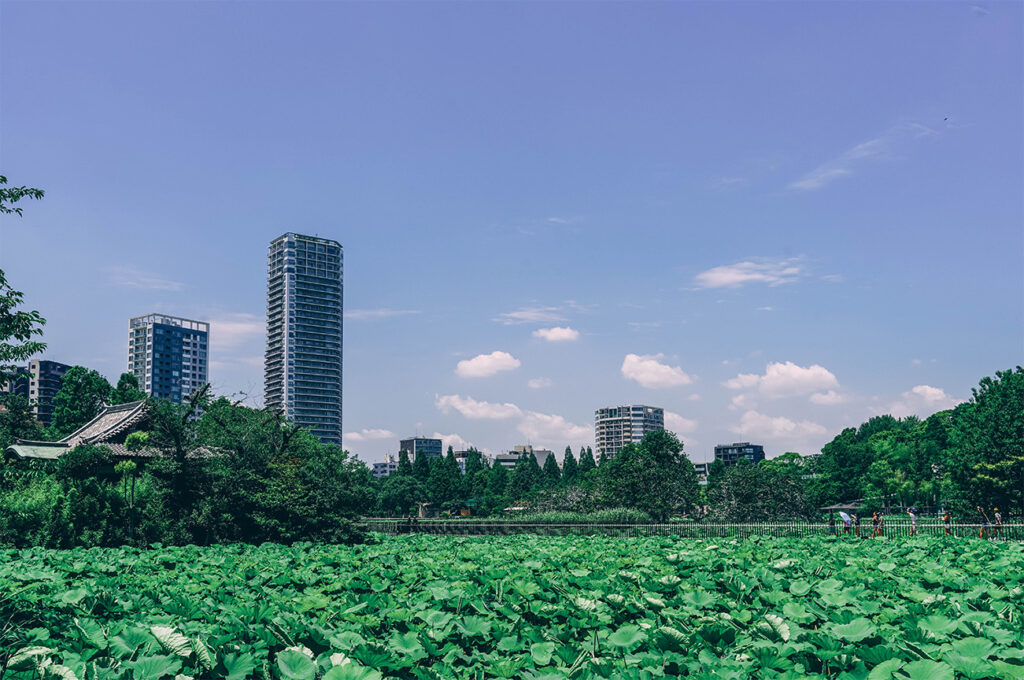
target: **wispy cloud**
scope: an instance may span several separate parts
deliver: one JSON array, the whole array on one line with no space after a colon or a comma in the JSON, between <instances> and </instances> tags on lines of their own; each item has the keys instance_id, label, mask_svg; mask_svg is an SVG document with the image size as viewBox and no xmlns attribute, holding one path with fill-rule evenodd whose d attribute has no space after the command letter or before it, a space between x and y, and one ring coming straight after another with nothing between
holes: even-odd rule
<instances>
[{"instance_id":1,"label":"wispy cloud","mask_svg":"<svg viewBox=\"0 0 1024 680\"><path fill-rule=\"evenodd\" d=\"M820 189L836 180L853 174L854 169L870 161L894 157L898 150L908 142L939 134L935 130L917 122L910 122L897 125L879 135L858 144L832 159L824 163L789 184L789 189L797 191L812 191Z\"/></svg>"},{"instance_id":2,"label":"wispy cloud","mask_svg":"<svg viewBox=\"0 0 1024 680\"><path fill-rule=\"evenodd\" d=\"M710 185L710 189L718 191L725 191L738 188L744 185L749 181L746 178L738 176L720 176L711 180Z\"/></svg>"},{"instance_id":3,"label":"wispy cloud","mask_svg":"<svg viewBox=\"0 0 1024 680\"><path fill-rule=\"evenodd\" d=\"M522 307L511 312L501 313L493 320L506 325L510 325L532 323L540 323L564 321L565 318L560 307L542 306L533 306L531 307Z\"/></svg>"},{"instance_id":4,"label":"wispy cloud","mask_svg":"<svg viewBox=\"0 0 1024 680\"><path fill-rule=\"evenodd\" d=\"M696 286L703 289L726 288L734 288L753 283L759 283L774 286L795 282L806 273L800 258L750 260L711 268L696 275L695 280Z\"/></svg>"},{"instance_id":5,"label":"wispy cloud","mask_svg":"<svg viewBox=\"0 0 1024 680\"><path fill-rule=\"evenodd\" d=\"M528 381L528 386L532 389L544 389L550 387L553 383L551 379L546 377L536 377L538 378L533 378Z\"/></svg>"},{"instance_id":6,"label":"wispy cloud","mask_svg":"<svg viewBox=\"0 0 1024 680\"><path fill-rule=\"evenodd\" d=\"M216 350L233 349L255 340L262 340L265 334L265 320L263 316L247 313L228 313L214 316L210 320L210 329L211 343Z\"/></svg>"},{"instance_id":7,"label":"wispy cloud","mask_svg":"<svg viewBox=\"0 0 1024 680\"><path fill-rule=\"evenodd\" d=\"M379 308L375 309L353 309L345 311L344 318L352 320L375 320L401 316L420 314L420 310L402 310L386 308Z\"/></svg>"},{"instance_id":8,"label":"wispy cloud","mask_svg":"<svg viewBox=\"0 0 1024 680\"><path fill-rule=\"evenodd\" d=\"M345 441L356 441L360 442L369 440L390 439L397 437L394 433L389 430L383 429L364 429L354 432L349 432L344 434Z\"/></svg>"},{"instance_id":9,"label":"wispy cloud","mask_svg":"<svg viewBox=\"0 0 1024 680\"><path fill-rule=\"evenodd\" d=\"M106 269L112 283L119 286L149 290L158 290L176 292L182 291L185 287L184 283L165 278L152 272L145 271L131 265L117 265Z\"/></svg>"}]
</instances>

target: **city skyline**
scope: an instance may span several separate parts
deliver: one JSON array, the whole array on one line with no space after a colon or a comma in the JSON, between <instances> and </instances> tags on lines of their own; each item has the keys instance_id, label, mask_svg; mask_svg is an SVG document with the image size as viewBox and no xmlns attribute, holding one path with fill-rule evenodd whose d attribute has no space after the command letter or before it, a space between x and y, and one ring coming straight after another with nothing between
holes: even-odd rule
<instances>
[{"instance_id":1,"label":"city skyline","mask_svg":"<svg viewBox=\"0 0 1024 680\"><path fill-rule=\"evenodd\" d=\"M4 175L48 193L0 224L0 267L47 320L43 358L96 368L114 382L125 367L124 320L146 309L210 321L212 386L221 394L249 393L253 406L263 402L267 243L287 230L334 239L348 250L344 445L367 462L382 459L400 438L418 433L496 453L524 440L555 451L594 443L593 411L603 404L656 403L695 461L710 460L715 444L756 440L772 456L791 450L807 453L878 412L924 416L968 398L979 378L1020 363L1022 342L1021 73L1021 5L807 5L782 21L767 5L651 5L636 13L613 5L560 5L402 6L313 4L299 17L269 3L246 7L246 31L233 30L237 9L200 4L189 17L169 6L89 6L7 3L1 29ZM195 48L167 61L167 48L185 43Z\"/></svg>"}]
</instances>

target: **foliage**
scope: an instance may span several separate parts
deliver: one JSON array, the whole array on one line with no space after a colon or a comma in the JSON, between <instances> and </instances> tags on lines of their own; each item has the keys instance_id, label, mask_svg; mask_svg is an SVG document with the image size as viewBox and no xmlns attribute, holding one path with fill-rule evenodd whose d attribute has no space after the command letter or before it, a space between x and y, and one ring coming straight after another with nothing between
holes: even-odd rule
<instances>
[{"instance_id":1,"label":"foliage","mask_svg":"<svg viewBox=\"0 0 1024 680\"><path fill-rule=\"evenodd\" d=\"M4 449L16 439L31 440L40 440L43 435L42 429L35 420L35 416L29 401L20 395L8 393L9 394L0 394L0 450Z\"/></svg>"},{"instance_id":2,"label":"foliage","mask_svg":"<svg viewBox=\"0 0 1024 680\"><path fill-rule=\"evenodd\" d=\"M65 373L61 381L61 385L53 399L54 410L49 435L53 439L59 439L75 431L95 417L110 397L111 387L107 380L97 371L80 366L74 366Z\"/></svg>"},{"instance_id":3,"label":"foliage","mask_svg":"<svg viewBox=\"0 0 1024 680\"><path fill-rule=\"evenodd\" d=\"M126 372L121 374L116 386L111 392L109 398L109 403L113 405L130 403L145 399L147 396L145 392L140 389L137 377L131 373Z\"/></svg>"},{"instance_id":4,"label":"foliage","mask_svg":"<svg viewBox=\"0 0 1024 680\"><path fill-rule=\"evenodd\" d=\"M42 334L42 326L46 323L38 311L22 311L18 310L24 300L23 293L12 288L2 270L0 270L0 383L5 383L9 380L15 378L17 365L45 349L46 344L33 338ZM24 198L40 200L44 194L42 190L23 186L17 187L7 185L7 178L0 174L0 215L9 214L22 215L22 207L13 205Z\"/></svg>"},{"instance_id":5,"label":"foliage","mask_svg":"<svg viewBox=\"0 0 1024 680\"><path fill-rule=\"evenodd\" d=\"M576 680L689 676L701 680L724 678L1018 678L1024 671L1024 608L1020 596L1024 574L1024 548L1017 544L917 538L897 543L885 540L844 543L822 537L803 539L756 538L722 544L672 538L542 537L464 538L406 535L359 547L309 544L52 551L0 551L0 583L12 584L6 611L19 612L19 629L5 680L53 677L106 680L197 678L337 680L341 678L572 678Z\"/></svg>"},{"instance_id":6,"label":"foliage","mask_svg":"<svg viewBox=\"0 0 1024 680\"><path fill-rule=\"evenodd\" d=\"M607 507L632 507L642 510L658 520L663 520L674 514L686 512L697 500L697 477L693 466L683 452L683 444L671 433L664 430L646 434L639 444L628 444L598 468L600 475L600 491L602 503Z\"/></svg>"}]
</instances>

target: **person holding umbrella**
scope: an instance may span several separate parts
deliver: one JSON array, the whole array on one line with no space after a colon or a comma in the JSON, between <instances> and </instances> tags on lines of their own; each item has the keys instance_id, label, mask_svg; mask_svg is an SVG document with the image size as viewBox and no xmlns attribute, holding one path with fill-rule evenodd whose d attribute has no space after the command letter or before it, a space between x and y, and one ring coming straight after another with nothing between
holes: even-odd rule
<instances>
[{"instance_id":1,"label":"person holding umbrella","mask_svg":"<svg viewBox=\"0 0 1024 680\"><path fill-rule=\"evenodd\" d=\"M985 538L990 532L990 527L991 523L987 514L981 506L977 506L977 511L982 515L981 526L979 532L979 538Z\"/></svg>"}]
</instances>

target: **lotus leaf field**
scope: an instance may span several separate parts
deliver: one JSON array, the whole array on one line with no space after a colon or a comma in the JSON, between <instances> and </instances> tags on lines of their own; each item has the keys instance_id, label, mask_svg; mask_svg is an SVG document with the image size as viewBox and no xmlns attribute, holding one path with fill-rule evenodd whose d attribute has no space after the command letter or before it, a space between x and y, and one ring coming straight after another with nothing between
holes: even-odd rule
<instances>
[{"instance_id":1,"label":"lotus leaf field","mask_svg":"<svg viewBox=\"0 0 1024 680\"><path fill-rule=\"evenodd\" d=\"M0 551L1 660L9 659L3 680L36 678L149 680L198 678L316 680L368 680L384 678L653 678L678 675L699 678L849 678L925 680L960 678L1024 678L1024 547L1019 543L929 537L844 541L822 536L802 539L755 538L715 542L664 537L637 538L520 536L463 538L404 535L361 546L291 545Z\"/></svg>"}]
</instances>

